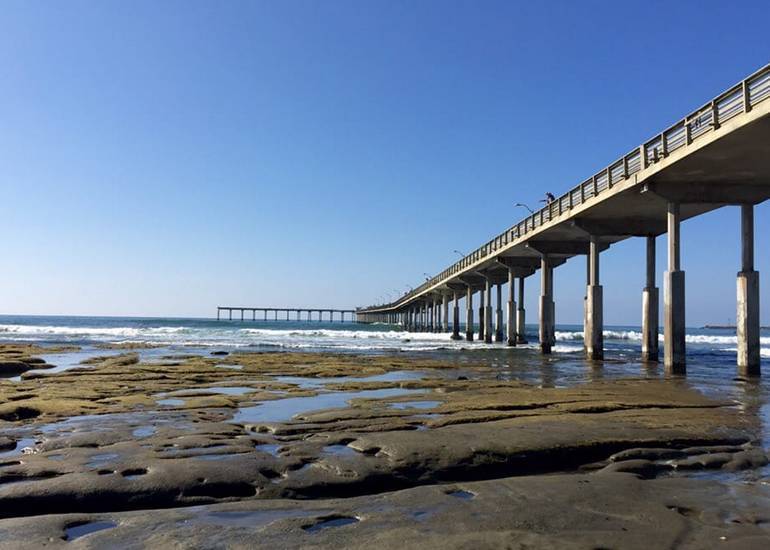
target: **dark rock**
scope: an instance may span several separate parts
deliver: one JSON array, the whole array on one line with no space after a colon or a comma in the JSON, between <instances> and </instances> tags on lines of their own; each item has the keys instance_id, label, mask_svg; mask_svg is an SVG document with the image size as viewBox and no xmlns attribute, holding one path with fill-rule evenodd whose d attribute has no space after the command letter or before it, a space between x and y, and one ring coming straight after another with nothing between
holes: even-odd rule
<instances>
[{"instance_id":1,"label":"dark rock","mask_svg":"<svg viewBox=\"0 0 770 550\"><path fill-rule=\"evenodd\" d=\"M672 466L676 469L683 470L718 469L732 460L733 455L729 453L712 453L708 454L704 454L691 456L680 460L671 461Z\"/></svg>"},{"instance_id":2,"label":"dark rock","mask_svg":"<svg viewBox=\"0 0 770 550\"><path fill-rule=\"evenodd\" d=\"M652 460L658 460L683 457L690 453L675 449L659 448L633 448L616 453L609 457L609 461L616 462L639 459Z\"/></svg>"},{"instance_id":3,"label":"dark rock","mask_svg":"<svg viewBox=\"0 0 770 550\"><path fill-rule=\"evenodd\" d=\"M654 477L661 472L670 470L672 466L662 463L656 463L650 460L638 459L626 460L619 462L614 462L601 469L598 473L614 473L619 472L636 474L645 477Z\"/></svg>"},{"instance_id":4,"label":"dark rock","mask_svg":"<svg viewBox=\"0 0 770 550\"><path fill-rule=\"evenodd\" d=\"M0 376L15 376L27 371L31 369L31 365L28 364L22 361L10 360L12 361L0 361Z\"/></svg>"},{"instance_id":5,"label":"dark rock","mask_svg":"<svg viewBox=\"0 0 770 550\"><path fill-rule=\"evenodd\" d=\"M760 449L750 449L752 450L743 451L733 454L731 460L723 465L723 469L730 471L735 471L761 467L768 464L768 456Z\"/></svg>"}]
</instances>

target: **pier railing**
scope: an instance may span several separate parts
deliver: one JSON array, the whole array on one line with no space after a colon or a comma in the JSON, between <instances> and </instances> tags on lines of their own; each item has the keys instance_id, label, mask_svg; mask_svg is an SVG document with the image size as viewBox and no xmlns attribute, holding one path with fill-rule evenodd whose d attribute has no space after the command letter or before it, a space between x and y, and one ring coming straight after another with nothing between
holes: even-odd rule
<instances>
[{"instance_id":1,"label":"pier railing","mask_svg":"<svg viewBox=\"0 0 770 550\"><path fill-rule=\"evenodd\" d=\"M578 185L522 220L441 272L393 302L369 308L377 310L393 309L410 301L427 290L448 281L514 241L519 239L543 225L562 216L641 171L659 162L678 149L686 147L706 135L719 129L725 122L742 113L749 112L754 106L770 97L770 63L719 95Z\"/></svg>"}]
</instances>

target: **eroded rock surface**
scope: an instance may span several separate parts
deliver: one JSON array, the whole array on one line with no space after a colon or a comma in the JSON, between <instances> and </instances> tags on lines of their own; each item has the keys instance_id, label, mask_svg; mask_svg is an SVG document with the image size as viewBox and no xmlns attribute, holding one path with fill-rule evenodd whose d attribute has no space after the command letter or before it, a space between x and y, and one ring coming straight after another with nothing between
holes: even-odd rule
<instances>
[{"instance_id":1,"label":"eroded rock surface","mask_svg":"<svg viewBox=\"0 0 770 550\"><path fill-rule=\"evenodd\" d=\"M87 522L109 521L117 525L85 536L104 543L133 530L152 529L152 546L178 538L204 541L204 531L183 507L204 506L211 524L223 505L221 522L256 509L265 530L282 528L288 545L334 544L338 533L355 533L342 543L356 547L358 537L373 537L385 546L397 544L378 529L414 537L421 532L438 547L444 529L452 545L499 545L509 537L539 546L594 540L592 511L587 517L587 539L569 538L567 526L545 516L545 499L539 519L526 501L489 488L498 482L512 491L520 484L547 495L553 476L531 476L562 472L568 497L552 504L564 508L591 486L601 510L636 504L634 493L620 494L605 480L620 480L631 492L671 486L653 478L691 470L733 471L764 466L768 457L752 440L752 420L725 402L704 397L681 381L646 379L600 381L568 388L540 388L518 382L496 380L485 365L469 365L461 378L440 362L397 357L363 357L305 354L231 354L224 356L173 354L145 364L130 352L90 359L86 366L56 374L29 373L20 382L0 381L0 451L0 518L0 529L32 529L24 516L36 516L57 542L71 523L75 534L88 530ZM393 515L356 511L351 503L399 502L409 494L430 508L434 499L447 499L449 485L461 483L473 487L448 496L447 515L425 512L414 525ZM244 543L258 528L237 526L221 531L204 546ZM453 528L472 520L457 520L454 510L460 500L481 508L469 509L478 525L477 536ZM153 510L152 519L171 524L160 529L143 522L131 510ZM265 520L278 505L297 514ZM10 450L19 440L31 444L26 454ZM644 530L641 524L627 518L617 524ZM689 522L684 530L693 542L707 540L691 534ZM633 546L638 539L626 534L620 540ZM178 524L191 522L191 539ZM287 499L317 499L307 503Z\"/></svg>"}]
</instances>

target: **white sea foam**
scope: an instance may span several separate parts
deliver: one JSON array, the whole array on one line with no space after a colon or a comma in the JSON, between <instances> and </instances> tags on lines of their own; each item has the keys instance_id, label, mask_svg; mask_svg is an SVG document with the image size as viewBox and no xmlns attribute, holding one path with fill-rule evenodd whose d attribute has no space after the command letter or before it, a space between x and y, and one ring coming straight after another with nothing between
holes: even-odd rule
<instances>
[{"instance_id":1,"label":"white sea foam","mask_svg":"<svg viewBox=\"0 0 770 550\"><path fill-rule=\"evenodd\" d=\"M721 345L737 344L737 336L729 335L686 334L685 339L686 343L696 344ZM626 331L606 330L602 332L605 340L615 340L642 341L642 333L637 331L630 330ZM555 331L555 337L557 341L563 341L584 340L584 333L581 331ZM760 345L770 346L770 337L760 337ZM662 342L664 338L663 334L659 334L659 340Z\"/></svg>"},{"instance_id":2,"label":"white sea foam","mask_svg":"<svg viewBox=\"0 0 770 550\"><path fill-rule=\"evenodd\" d=\"M99 320L86 320L81 327L77 321L57 325L47 319L39 324L21 324L12 322L0 325L0 341L57 342L89 343L94 342L125 343L130 342L174 346L251 348L267 348L293 350L372 351L426 351L446 349L461 350L488 350L490 346L480 342L453 341L449 333L408 332L382 325L343 325L338 327L287 324L285 328L275 324L266 326L200 321L173 321L153 326L152 320L105 322L105 326L99 326ZM737 345L736 335L688 334L685 340L690 344L704 346L719 350L734 349ZM583 331L560 330L555 333L557 344L552 350L558 353L574 353L582 350ZM605 342L622 341L638 345L642 334L637 330L610 329L604 331ZM761 339L763 357L770 357L770 337L764 335ZM508 348L503 344L494 344L492 348ZM538 347L534 344L520 347L515 349Z\"/></svg>"},{"instance_id":3,"label":"white sea foam","mask_svg":"<svg viewBox=\"0 0 770 550\"><path fill-rule=\"evenodd\" d=\"M641 341L641 333L636 331L626 331L606 330L602 332L605 339L622 340ZM555 331L555 338L557 341L561 341L584 340L584 331Z\"/></svg>"},{"instance_id":4,"label":"white sea foam","mask_svg":"<svg viewBox=\"0 0 770 550\"><path fill-rule=\"evenodd\" d=\"M182 333L188 330L186 327L157 327L147 328L125 327L82 327L60 326L4 324L0 326L0 333L32 335L93 336L137 337L150 334L169 334Z\"/></svg>"}]
</instances>

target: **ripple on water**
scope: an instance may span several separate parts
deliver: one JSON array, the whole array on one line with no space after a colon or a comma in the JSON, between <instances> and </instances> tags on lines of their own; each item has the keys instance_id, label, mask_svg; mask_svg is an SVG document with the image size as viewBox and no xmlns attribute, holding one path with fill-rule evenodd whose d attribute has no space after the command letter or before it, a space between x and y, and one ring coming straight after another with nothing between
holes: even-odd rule
<instances>
[{"instance_id":1,"label":"ripple on water","mask_svg":"<svg viewBox=\"0 0 770 550\"><path fill-rule=\"evenodd\" d=\"M91 455L87 464L87 467L92 468L96 468L113 461L119 458L120 455L116 453L101 453L99 454Z\"/></svg>"},{"instance_id":2,"label":"ripple on water","mask_svg":"<svg viewBox=\"0 0 770 550\"><path fill-rule=\"evenodd\" d=\"M154 435L156 432L156 428L153 426L142 426L133 430L132 433L133 437L141 439L141 438L145 438Z\"/></svg>"},{"instance_id":3,"label":"ripple on water","mask_svg":"<svg viewBox=\"0 0 770 550\"><path fill-rule=\"evenodd\" d=\"M4 458L8 457L17 456L24 454L30 454L35 452L36 439L32 438L23 438L17 441L14 449L4 451L0 453L0 458Z\"/></svg>"},{"instance_id":4,"label":"ripple on water","mask_svg":"<svg viewBox=\"0 0 770 550\"><path fill-rule=\"evenodd\" d=\"M65 528L65 534L64 539L70 541L99 531L116 527L117 523L110 521L94 521L92 522L79 522L71 524Z\"/></svg>"},{"instance_id":5,"label":"ripple on water","mask_svg":"<svg viewBox=\"0 0 770 550\"><path fill-rule=\"evenodd\" d=\"M335 444L326 446L322 449L322 453L330 455L345 457L350 456L357 456L358 452L352 448L347 445L341 444Z\"/></svg>"},{"instance_id":6,"label":"ripple on water","mask_svg":"<svg viewBox=\"0 0 770 550\"><path fill-rule=\"evenodd\" d=\"M330 516L325 518L320 518L318 522L310 525L303 526L302 528L309 533L317 532L325 529L339 527L360 522L359 518L346 516Z\"/></svg>"},{"instance_id":7,"label":"ripple on water","mask_svg":"<svg viewBox=\"0 0 770 550\"><path fill-rule=\"evenodd\" d=\"M184 389L166 393L162 396L187 396L211 394L231 395L238 396L258 391L256 388L241 386L220 386L216 387L207 387Z\"/></svg>"},{"instance_id":8,"label":"ripple on water","mask_svg":"<svg viewBox=\"0 0 770 550\"><path fill-rule=\"evenodd\" d=\"M431 409L436 407L442 404L442 401L411 401L407 402L390 403L390 407L401 410L410 409Z\"/></svg>"},{"instance_id":9,"label":"ripple on water","mask_svg":"<svg viewBox=\"0 0 770 550\"><path fill-rule=\"evenodd\" d=\"M260 444L255 446L255 449L259 451L264 452L271 455L276 457L279 456L278 452L282 445L276 444Z\"/></svg>"},{"instance_id":10,"label":"ripple on water","mask_svg":"<svg viewBox=\"0 0 770 550\"><path fill-rule=\"evenodd\" d=\"M259 405L240 408L234 416L233 422L240 423L271 422L284 422L290 420L295 416L301 413L325 409L340 408L347 406L350 400L362 398L384 398L408 395L424 394L426 390L420 389L386 388L374 390L366 390L355 392L330 392L320 393L315 396L289 398L263 402Z\"/></svg>"},{"instance_id":11,"label":"ripple on water","mask_svg":"<svg viewBox=\"0 0 770 550\"><path fill-rule=\"evenodd\" d=\"M283 383L296 385L301 389L317 389L331 384L335 384L351 382L397 382L413 380L418 380L424 377L426 373L415 371L392 371L382 374L365 377L346 376L338 377L309 377L287 376L276 376L275 380Z\"/></svg>"}]
</instances>

